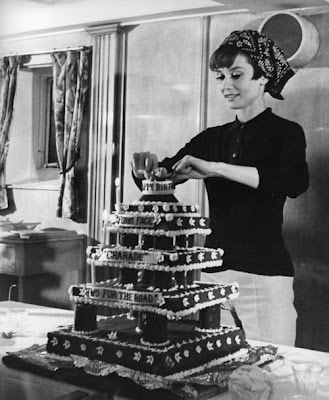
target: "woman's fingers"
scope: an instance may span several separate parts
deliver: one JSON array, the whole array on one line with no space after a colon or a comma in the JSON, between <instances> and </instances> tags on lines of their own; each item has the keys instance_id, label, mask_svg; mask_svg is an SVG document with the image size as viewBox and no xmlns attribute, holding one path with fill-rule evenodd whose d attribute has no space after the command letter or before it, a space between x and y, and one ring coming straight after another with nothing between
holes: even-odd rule
<instances>
[{"instance_id":1,"label":"woman's fingers","mask_svg":"<svg viewBox=\"0 0 329 400\"><path fill-rule=\"evenodd\" d=\"M185 174L190 174L192 171L192 167L190 166L183 166L176 170L178 172L176 173Z\"/></svg>"},{"instance_id":2,"label":"woman's fingers","mask_svg":"<svg viewBox=\"0 0 329 400\"><path fill-rule=\"evenodd\" d=\"M144 177L144 169L142 168L143 160L146 157L139 153L133 153L133 158L132 156L131 164L133 171L134 176L139 179L143 179Z\"/></svg>"},{"instance_id":3,"label":"woman's fingers","mask_svg":"<svg viewBox=\"0 0 329 400\"><path fill-rule=\"evenodd\" d=\"M146 178L150 178L155 170L158 168L158 160L156 155L148 153L145 159L145 174Z\"/></svg>"},{"instance_id":4,"label":"woman's fingers","mask_svg":"<svg viewBox=\"0 0 329 400\"><path fill-rule=\"evenodd\" d=\"M169 175L167 169L163 167L159 167L154 170L154 176L157 178L165 178L169 177Z\"/></svg>"},{"instance_id":5,"label":"woman's fingers","mask_svg":"<svg viewBox=\"0 0 329 400\"><path fill-rule=\"evenodd\" d=\"M133 153L132 162L132 166L135 171L139 171L140 169L141 153Z\"/></svg>"},{"instance_id":6,"label":"woman's fingers","mask_svg":"<svg viewBox=\"0 0 329 400\"><path fill-rule=\"evenodd\" d=\"M207 163L203 160L187 155L177 162L173 167L173 179L177 181L183 177L183 175L185 179L203 179L208 176L207 167Z\"/></svg>"},{"instance_id":7,"label":"woman's fingers","mask_svg":"<svg viewBox=\"0 0 329 400\"><path fill-rule=\"evenodd\" d=\"M141 170L146 171L146 167L147 161L150 156L150 153L148 152L142 152L141 154L140 152L139 163L139 170Z\"/></svg>"},{"instance_id":8,"label":"woman's fingers","mask_svg":"<svg viewBox=\"0 0 329 400\"><path fill-rule=\"evenodd\" d=\"M131 165L134 171L135 176L139 178L144 178L142 177L150 178L154 170L158 168L158 159L156 155L149 152L141 152L139 153L134 153L131 161Z\"/></svg>"},{"instance_id":9,"label":"woman's fingers","mask_svg":"<svg viewBox=\"0 0 329 400\"><path fill-rule=\"evenodd\" d=\"M186 168L190 167L191 169L191 165L192 157L190 156L184 156L184 157L173 165L172 169L176 171L182 171Z\"/></svg>"},{"instance_id":10,"label":"woman's fingers","mask_svg":"<svg viewBox=\"0 0 329 400\"><path fill-rule=\"evenodd\" d=\"M166 169L158 166L158 160L157 155L149 152L141 152L139 153L134 153L132 159L131 163L134 175L140 179L144 178L149 179L162 178L169 177ZM207 176L201 167L203 161L189 155L187 155L173 165L171 179L175 182L190 179L202 179Z\"/></svg>"}]
</instances>

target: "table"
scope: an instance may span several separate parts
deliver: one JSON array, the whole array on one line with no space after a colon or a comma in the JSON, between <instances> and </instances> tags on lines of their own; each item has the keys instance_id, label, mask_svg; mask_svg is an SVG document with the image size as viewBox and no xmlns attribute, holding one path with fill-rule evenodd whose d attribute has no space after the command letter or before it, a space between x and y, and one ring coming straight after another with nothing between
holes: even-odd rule
<instances>
[{"instance_id":1,"label":"table","mask_svg":"<svg viewBox=\"0 0 329 400\"><path fill-rule=\"evenodd\" d=\"M324 369L320 382L319 392L317 397L309 400L322 400L329 399L329 353L320 352L301 348L284 346L280 345L279 350L280 354L284 356L284 361L275 362L271 365L269 367L274 376L274 396L273 400L293 400L293 396L295 393L295 387L293 381L292 365L295 363L312 362L321 363ZM230 400L230 396L228 394L224 394L211 400ZM264 345L264 343L262 342L250 340L248 342L253 345Z\"/></svg>"},{"instance_id":2,"label":"table","mask_svg":"<svg viewBox=\"0 0 329 400\"><path fill-rule=\"evenodd\" d=\"M7 322L7 310L15 310L24 309L28 311L28 321L25 335L18 336L11 339L4 339L0 337L0 359L8 352L13 352L18 351L36 344L46 344L46 333L60 325L72 324L74 316L74 312L70 310L64 310L11 301L0 302L0 332ZM58 384L58 382L26 372L6 367L1 361L0 366L0 400L30 400L47 399L52 400L80 389L73 385L65 383ZM84 389L82 390L88 394L92 392Z\"/></svg>"},{"instance_id":3,"label":"table","mask_svg":"<svg viewBox=\"0 0 329 400\"><path fill-rule=\"evenodd\" d=\"M59 230L50 230L15 233L7 232L0 232L0 274L17 277L18 283L18 301L27 303L42 304L48 299L48 305L57 307L70 308L69 297L67 293L68 281L73 282L82 282L85 269L85 236L77 234L75 231ZM43 287L38 287L37 283L42 276Z\"/></svg>"},{"instance_id":4,"label":"table","mask_svg":"<svg viewBox=\"0 0 329 400\"><path fill-rule=\"evenodd\" d=\"M131 397L120 394L108 395L93 389L90 389L65 382L59 382L49 378L7 367L1 362L0 367L0 400L56 400L66 398L61 396L71 394L70 399L87 400L97 399L102 400L112 399L117 400L131 399L144 400L136 391ZM9 351L14 352L28 347L35 343L40 344L46 344L46 333L60 325L73 324L74 312L70 310L63 310L10 301L0 302L0 332L6 323L7 310L23 308L28 310L28 322L25 336L17 336L10 340L0 338L0 359ZM274 376L275 392L274 400L292 399L286 396L294 394L294 387L292 377L292 363L319 361L326 369L321 378L319 394L316 400L324 400L329 399L329 354L321 352L298 348L283 346L279 346L279 351L284 357L284 364L280 361L271 364L271 370ZM229 392L216 396L209 400L230 400ZM250 340L251 345L264 345L264 343ZM133 393L134 387L129 393Z\"/></svg>"}]
</instances>

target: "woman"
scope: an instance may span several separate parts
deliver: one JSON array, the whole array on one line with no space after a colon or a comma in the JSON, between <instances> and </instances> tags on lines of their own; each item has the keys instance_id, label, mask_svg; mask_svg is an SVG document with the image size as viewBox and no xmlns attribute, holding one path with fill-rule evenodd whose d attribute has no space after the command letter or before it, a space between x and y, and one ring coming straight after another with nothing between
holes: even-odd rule
<instances>
[{"instance_id":1,"label":"woman","mask_svg":"<svg viewBox=\"0 0 329 400\"><path fill-rule=\"evenodd\" d=\"M204 179L209 201L210 218L212 233L206 239L205 246L224 249L224 264L216 271L210 269L202 274L202 279L213 282L238 281L241 295L234 302L237 312L243 323L247 338L280 344L294 345L296 333L296 313L293 303L293 266L282 237L283 209L287 197L295 198L308 188L309 177L305 153L306 145L303 129L296 123L275 115L265 104L265 92L278 99L283 99L280 93L285 84L294 74L283 53L271 39L255 30L233 31L212 55L209 67L215 72L219 88L228 106L236 112L236 120L224 125L206 129L194 138L172 158L166 158L158 165L157 155L149 153L135 153L132 162L133 172L136 182L155 171L162 176L171 172L175 183L179 183L189 179Z\"/></svg>"}]
</instances>

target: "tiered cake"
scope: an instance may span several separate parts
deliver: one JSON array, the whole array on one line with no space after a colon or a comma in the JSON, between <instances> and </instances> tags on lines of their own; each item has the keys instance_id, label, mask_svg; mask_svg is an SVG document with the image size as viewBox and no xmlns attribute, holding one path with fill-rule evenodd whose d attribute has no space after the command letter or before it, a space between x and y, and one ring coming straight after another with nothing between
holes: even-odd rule
<instances>
[{"instance_id":1,"label":"tiered cake","mask_svg":"<svg viewBox=\"0 0 329 400\"><path fill-rule=\"evenodd\" d=\"M69 292L76 305L74 326L48 333L47 351L58 355L76 357L80 366L96 362L98 368L142 374L152 379L166 378L179 379L223 363L243 358L247 353L245 335L236 315L237 326L220 326L220 316L222 305L229 309L230 300L238 296L238 283L212 284L195 280L196 271L206 268L219 267L222 263L223 250L194 246L194 238L196 234L206 235L210 233L208 220L200 216L197 206L180 204L174 196L174 188L171 181L152 181L144 180L142 198L131 204L116 204L116 211L104 220L104 229L116 238L116 244L95 246L87 249L88 263L94 268L114 268L119 272L117 278L102 282L95 282L71 286ZM97 321L97 305L124 309L123 313Z\"/></svg>"}]
</instances>

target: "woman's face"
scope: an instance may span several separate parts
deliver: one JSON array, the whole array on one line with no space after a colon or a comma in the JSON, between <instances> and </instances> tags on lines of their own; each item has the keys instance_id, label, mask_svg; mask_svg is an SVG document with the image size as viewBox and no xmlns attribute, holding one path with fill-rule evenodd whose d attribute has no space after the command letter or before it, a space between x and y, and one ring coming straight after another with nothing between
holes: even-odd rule
<instances>
[{"instance_id":1,"label":"woman's face","mask_svg":"<svg viewBox=\"0 0 329 400\"><path fill-rule=\"evenodd\" d=\"M245 109L255 104L260 100L263 101L264 88L267 81L266 77L261 77L258 79L252 79L254 74L254 70L252 66L248 61L247 57L239 53L231 67L227 68L220 68L216 73L216 79L219 83L220 89L229 107L236 110L241 109Z\"/></svg>"}]
</instances>

